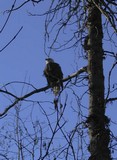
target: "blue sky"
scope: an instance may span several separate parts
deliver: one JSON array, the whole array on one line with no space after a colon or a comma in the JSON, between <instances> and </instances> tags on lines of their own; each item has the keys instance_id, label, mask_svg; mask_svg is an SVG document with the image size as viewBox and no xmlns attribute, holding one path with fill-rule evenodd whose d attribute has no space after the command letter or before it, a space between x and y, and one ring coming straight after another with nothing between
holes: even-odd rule
<instances>
[{"instance_id":1,"label":"blue sky","mask_svg":"<svg viewBox=\"0 0 117 160\"><path fill-rule=\"evenodd\" d=\"M47 83L45 78L43 75L43 70L45 66L45 59L47 56L44 52L44 34L45 32L44 27L44 23L45 17L35 16L37 17L29 16L28 11L32 13L36 13L40 12L40 13L48 7L48 3L41 3L41 7L37 6L34 7L30 2L19 10L15 12L13 12L4 30L0 35L0 50L17 32L22 25L23 27L20 33L12 43L4 50L0 54L0 74L1 72L0 85L1 87L7 83L14 81L18 81L27 82L33 84L37 88L45 87ZM82 59L78 57L78 53L82 54L82 49L83 48L79 47L74 55L74 49L60 51L62 52L57 52L51 51L50 56L56 60L61 66L65 77L69 75L77 70L87 64L87 61ZM68 123L66 127L67 130L71 130L71 129L77 122L81 121L80 117L78 118L76 113L74 114L75 111L72 110L74 107L79 114L81 106L77 104L76 100L73 95L73 93L69 85L67 89L62 93L61 101L64 103L64 98L68 93L68 97L67 109L65 112L65 118ZM21 112L20 116L24 118L28 117L31 112L35 121L38 119L44 123L46 121L40 112L40 109L38 105L35 105L36 107L25 102L21 102ZM36 100L40 101L46 112L50 113L54 112L52 101L53 101L53 95L49 89L46 93L40 93L29 98L31 100ZM9 85L8 89L18 96L25 94L32 90L30 87L24 86L21 84L14 83L16 84ZM4 22L7 15L6 13L3 14L4 10L8 9L12 5L10 0L6 3L3 1L0 2L0 22L1 20L0 28ZM117 101L112 104L107 105L107 115L112 118L112 122L117 122L116 116L116 112ZM1 102L1 107L0 112L7 105L13 101L10 97L0 96ZM104 62L104 69L105 75L108 75L108 68L112 65L113 59L107 58ZM9 117L13 123L14 118L11 116L15 114L13 108L8 114L8 116L3 119L1 125L7 122ZM88 89L86 88L76 87L72 87L78 95L79 97ZM104 48L115 51L114 45L112 47L108 41L104 44ZM88 106L88 97L84 95L84 101L81 103L87 108ZM56 121L56 112L50 118L52 122ZM60 41L63 41L63 38L69 37L69 33L63 36L65 37L60 36ZM112 128L116 136L117 132L115 123ZM87 109L83 108L83 115L86 116L87 114ZM116 68L113 72L113 77L117 74ZM116 78L113 78L112 83L116 82ZM31 127L30 123L26 122L29 126L29 131ZM51 40L53 39L54 35L51 35ZM47 101L47 104L42 102ZM105 82L108 80L105 78Z\"/></svg>"}]
</instances>

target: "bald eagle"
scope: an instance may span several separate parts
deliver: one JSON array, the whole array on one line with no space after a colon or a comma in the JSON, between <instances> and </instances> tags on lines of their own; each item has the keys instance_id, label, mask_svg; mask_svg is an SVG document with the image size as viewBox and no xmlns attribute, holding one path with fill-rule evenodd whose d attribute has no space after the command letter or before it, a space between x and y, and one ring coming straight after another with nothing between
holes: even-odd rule
<instances>
[{"instance_id":1,"label":"bald eagle","mask_svg":"<svg viewBox=\"0 0 117 160\"><path fill-rule=\"evenodd\" d=\"M47 80L49 86L52 88L53 92L55 95L56 96L59 94L61 89L63 89L63 84L62 80L63 78L63 74L61 68L59 64L54 62L54 60L50 58L47 58L46 61L46 66L44 70L44 74Z\"/></svg>"}]
</instances>

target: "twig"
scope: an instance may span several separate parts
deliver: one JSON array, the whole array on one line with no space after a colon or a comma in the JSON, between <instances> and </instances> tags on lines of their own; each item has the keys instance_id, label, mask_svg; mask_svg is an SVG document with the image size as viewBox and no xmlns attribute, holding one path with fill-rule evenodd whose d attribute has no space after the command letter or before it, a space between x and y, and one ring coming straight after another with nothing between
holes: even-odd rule
<instances>
[{"instance_id":1,"label":"twig","mask_svg":"<svg viewBox=\"0 0 117 160\"><path fill-rule=\"evenodd\" d=\"M23 28L23 26L22 26L12 39L3 47L0 51L1 52L12 43L12 41L16 38Z\"/></svg>"},{"instance_id":2,"label":"twig","mask_svg":"<svg viewBox=\"0 0 117 160\"><path fill-rule=\"evenodd\" d=\"M117 97L113 97L115 98L110 98L106 100L106 103L113 102L113 101L117 101Z\"/></svg>"},{"instance_id":3,"label":"twig","mask_svg":"<svg viewBox=\"0 0 117 160\"><path fill-rule=\"evenodd\" d=\"M16 0L15 0L10 10L9 11L8 17L7 18L3 26L0 31L0 33L3 31L7 24L8 20L9 20L14 7L16 2Z\"/></svg>"}]
</instances>

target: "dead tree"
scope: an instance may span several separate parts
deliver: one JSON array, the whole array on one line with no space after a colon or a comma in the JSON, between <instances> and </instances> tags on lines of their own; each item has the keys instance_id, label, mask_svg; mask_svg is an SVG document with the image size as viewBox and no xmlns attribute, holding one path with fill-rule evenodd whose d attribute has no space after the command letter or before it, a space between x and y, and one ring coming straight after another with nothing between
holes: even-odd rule
<instances>
[{"instance_id":1,"label":"dead tree","mask_svg":"<svg viewBox=\"0 0 117 160\"><path fill-rule=\"evenodd\" d=\"M116 5L115 0L82 0L84 1L76 0L62 0L56 1L55 0L48 2L44 1L48 8L41 13L35 13L27 12L31 16L45 16L45 26L44 47L46 56L51 56L51 51L60 52L70 48L72 52L77 53L78 60L81 58L87 60L88 66L82 66L82 68L64 78L63 83L65 81L64 90L71 89L64 96L64 100L59 102L59 108L60 112L53 111L53 108L50 112L49 106L53 106L53 101L47 100L45 96L49 94L44 92L51 88L48 86L37 88L28 82L13 81L1 86L0 91L1 99L6 98L11 100L5 108L0 112L0 117L1 119L6 117L11 109L16 108L16 125L15 127L16 131L14 135L10 133L2 127L1 130L1 141L0 145L2 152L0 153L0 157L7 159L11 156L10 148L14 142L16 145L18 150L16 153L20 159L24 159L24 153L33 159L37 156L39 160L52 159L72 159L107 160L111 160L111 149L116 150L117 143L117 139L109 128L110 120L105 113L107 103L117 101L117 94L111 95L112 92L116 93L117 89L117 85L116 81L111 87L112 71L117 64L117 54L113 51L105 51L102 45L102 41L104 38L103 32L105 29L109 37L108 41L113 43L115 48L116 46L113 36L116 31L116 27L115 23L117 19L116 16ZM2 33L9 19L11 14L15 14L15 11L19 10L24 7L27 3L31 3L40 7L43 0L32 0L18 3L14 0L11 8L5 11L8 15L5 22L1 28L0 34ZM20 117L19 114L18 107L21 106L21 102L25 102L22 107L29 103L33 109L27 111L30 116L28 121L32 126L32 134L30 134L30 127L28 128L27 122ZM104 71L103 61L105 56L109 56L113 57L114 61L110 68L108 75L104 75ZM68 95L69 94L75 97L73 101L73 105L71 107L74 118L76 113L77 120L73 126L69 130L66 123L73 122L71 111L69 106ZM16 86L23 83L23 87L22 92L25 88L26 92L20 97L8 88L12 84ZM12 43L23 28L22 26L14 37L0 49L0 53ZM39 96L34 98L34 95L44 93L44 101L39 101ZM38 115L38 119L33 119L36 114L31 111L35 108L39 110ZM83 103L85 100L84 95L89 96L89 105ZM69 121L65 114L66 112L66 106L70 112ZM60 133L61 144L55 145L58 140L58 136ZM88 143L87 132L83 131L88 128L89 134L89 141ZM1 148L4 146L4 142L8 142L4 151ZM112 138L116 140L114 145L110 145L112 142ZM85 155L84 152L86 153L86 147L90 153ZM113 30L111 34L109 34L110 26ZM53 124L53 116L56 117L54 125ZM81 87L86 87L86 90L82 91ZM105 80L107 77L107 87L105 84ZM45 122L39 117L43 116ZM27 88L31 88L29 92L27 92ZM62 34L62 38L58 37ZM83 106L86 110L82 110ZM84 46L84 50L80 51L81 50ZM103 21L101 20L103 15ZM11 139L13 143L11 145ZM106 62L108 61L105 57ZM22 139L25 140L23 143ZM79 95L81 91L81 95Z\"/></svg>"},{"instance_id":2,"label":"dead tree","mask_svg":"<svg viewBox=\"0 0 117 160\"><path fill-rule=\"evenodd\" d=\"M87 45L88 61L88 65L89 85L89 116L87 120L89 132L90 139L90 143L88 148L91 155L89 159L90 160L109 160L111 159L109 147L110 137L110 131L108 125L109 121L107 117L105 115L105 110L104 91L104 82L103 63L103 58L104 54L102 46L103 33L102 28L102 24L101 13L99 9L96 7L99 5L99 1L96 1L95 4L90 0L88 6L88 17L87 24L88 32Z\"/></svg>"}]
</instances>

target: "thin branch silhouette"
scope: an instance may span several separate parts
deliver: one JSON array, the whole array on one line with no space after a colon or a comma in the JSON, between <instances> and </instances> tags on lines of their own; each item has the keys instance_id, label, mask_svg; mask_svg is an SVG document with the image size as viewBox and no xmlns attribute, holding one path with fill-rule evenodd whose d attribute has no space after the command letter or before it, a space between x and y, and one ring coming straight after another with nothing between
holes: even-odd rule
<instances>
[{"instance_id":1,"label":"thin branch silhouette","mask_svg":"<svg viewBox=\"0 0 117 160\"><path fill-rule=\"evenodd\" d=\"M1 52L11 44L16 38L23 28L23 26L22 26L15 35L7 44L3 47L0 51Z\"/></svg>"}]
</instances>

